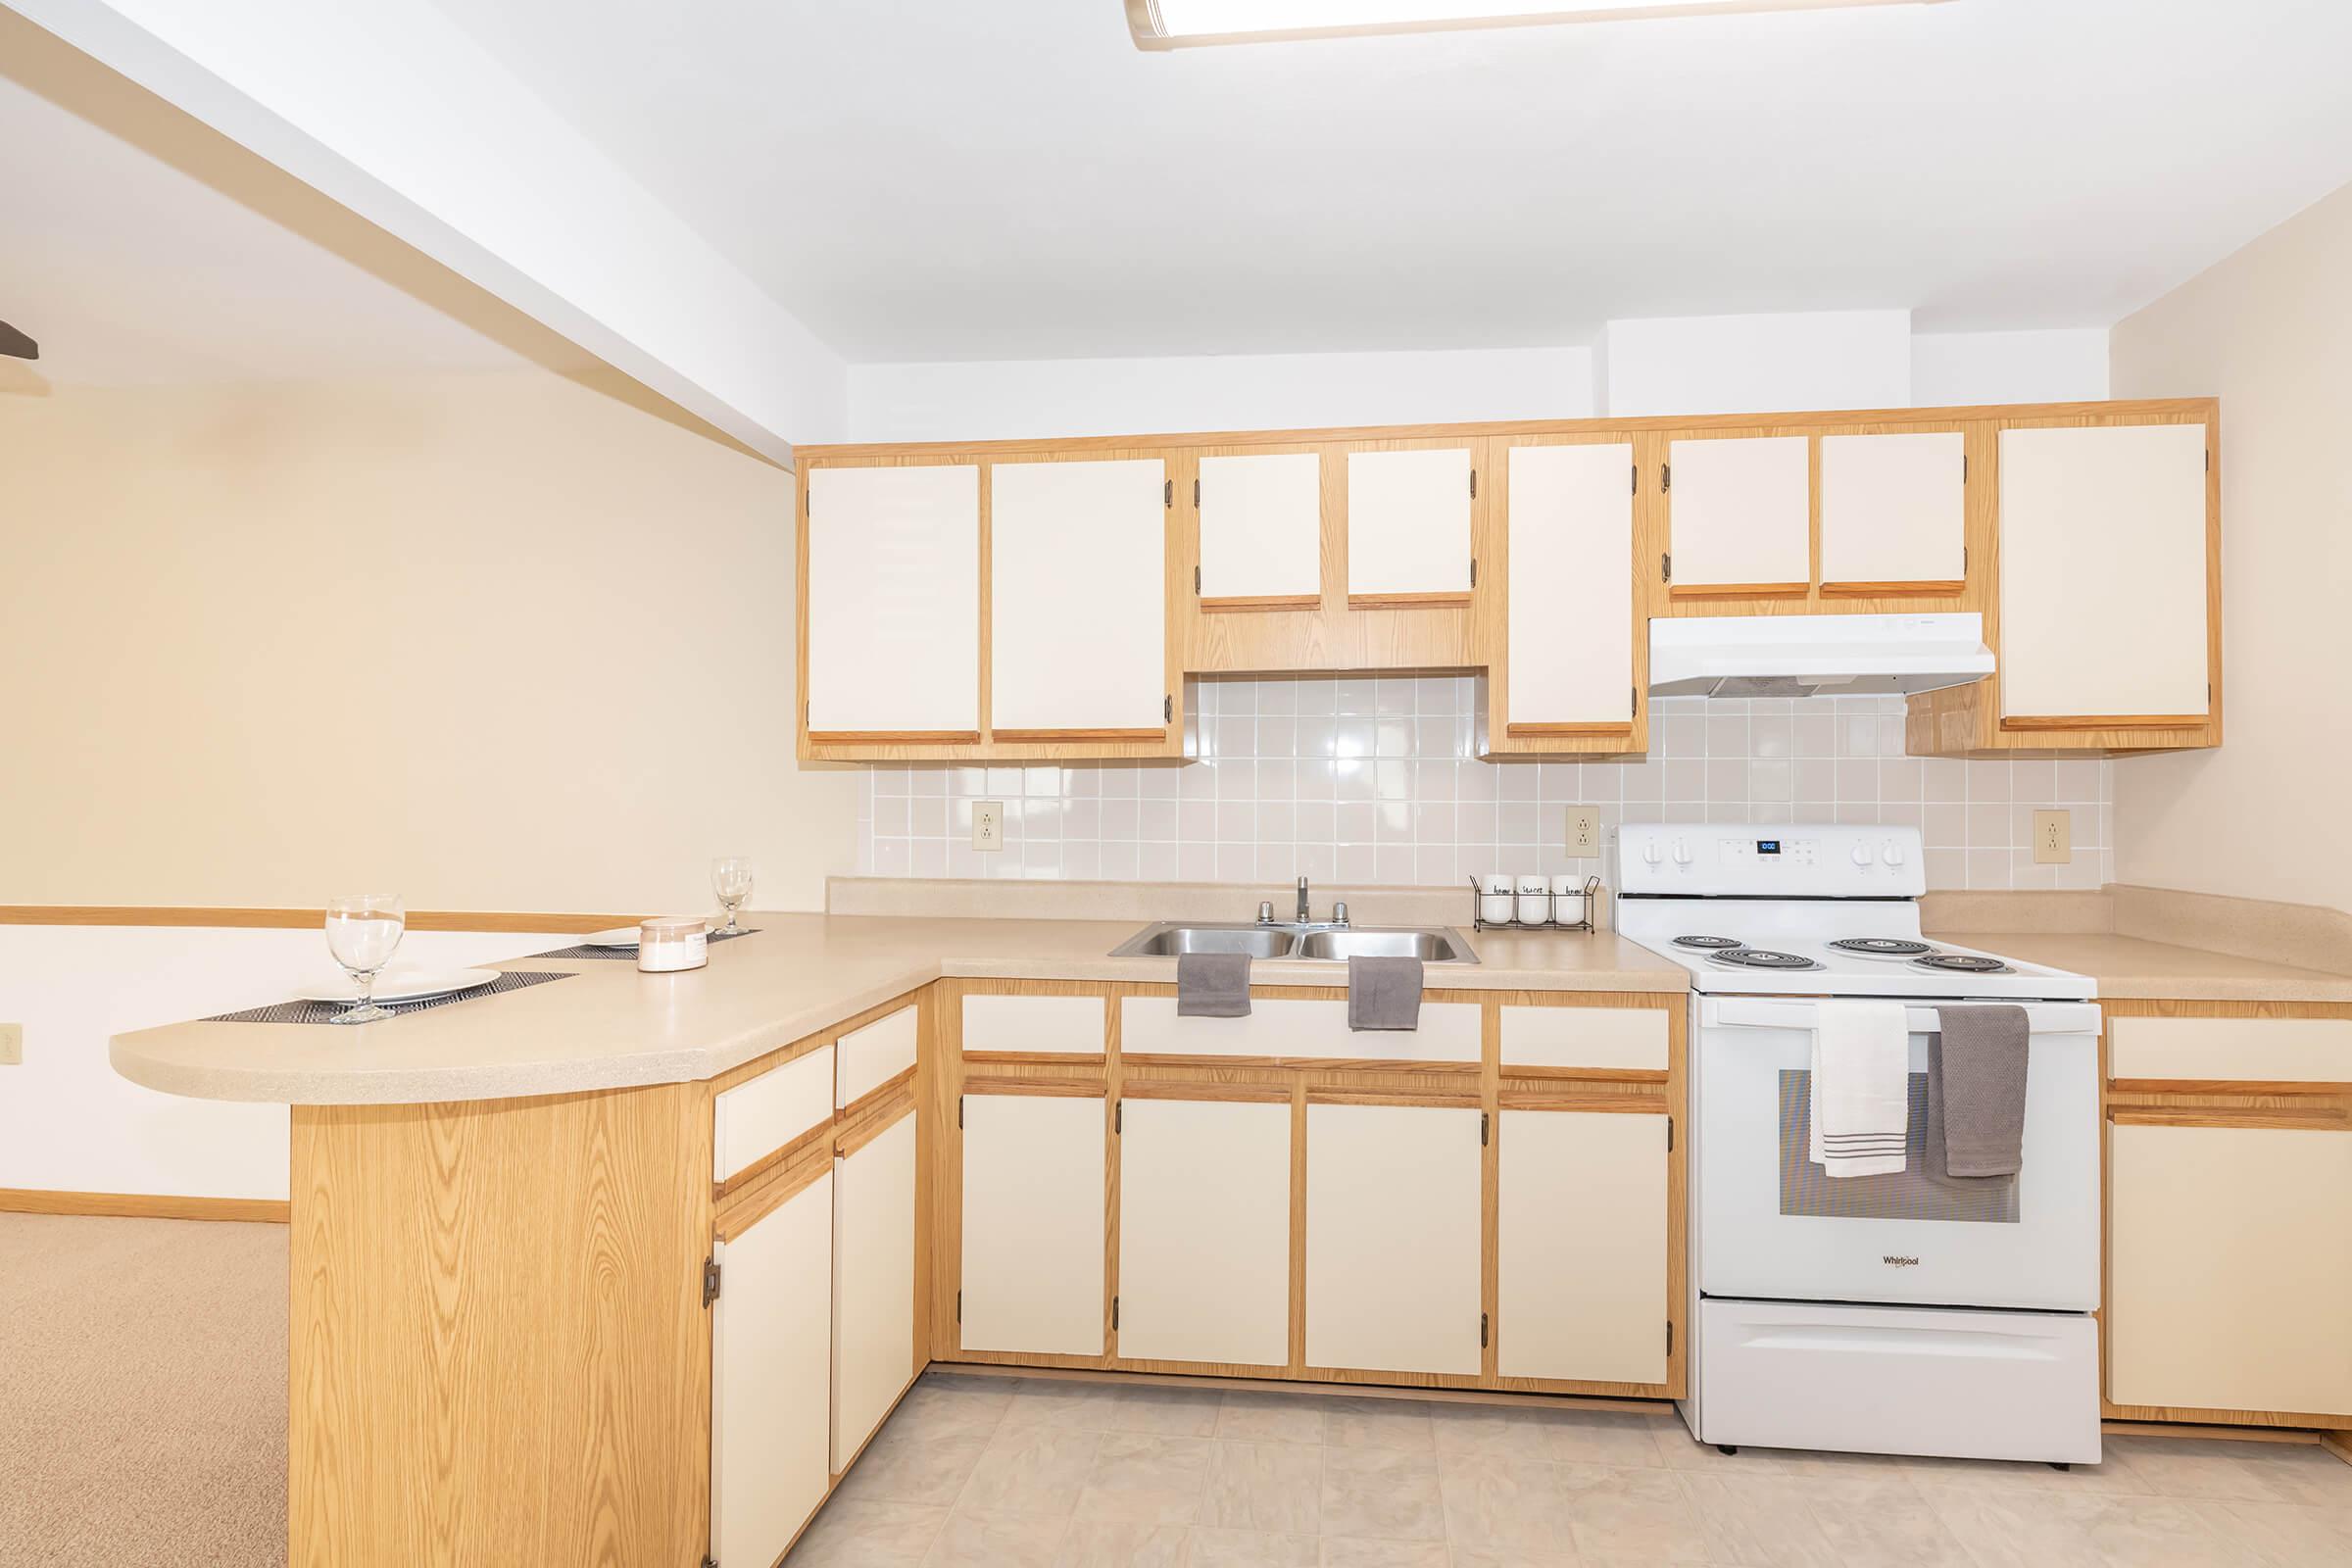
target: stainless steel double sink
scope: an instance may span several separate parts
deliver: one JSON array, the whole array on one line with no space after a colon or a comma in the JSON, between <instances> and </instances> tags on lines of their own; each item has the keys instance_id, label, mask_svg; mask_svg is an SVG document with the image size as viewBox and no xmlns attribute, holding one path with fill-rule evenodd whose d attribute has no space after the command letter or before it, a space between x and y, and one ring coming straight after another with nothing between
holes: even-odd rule
<instances>
[{"instance_id":1,"label":"stainless steel double sink","mask_svg":"<svg viewBox=\"0 0 2352 1568\"><path fill-rule=\"evenodd\" d=\"M1255 958L1342 961L1353 956L1414 956L1428 963L1476 964L1481 961L1456 930L1448 927L1397 928L1292 924L1161 922L1149 926L1111 951L1109 956L1175 956L1186 954L1247 954Z\"/></svg>"}]
</instances>

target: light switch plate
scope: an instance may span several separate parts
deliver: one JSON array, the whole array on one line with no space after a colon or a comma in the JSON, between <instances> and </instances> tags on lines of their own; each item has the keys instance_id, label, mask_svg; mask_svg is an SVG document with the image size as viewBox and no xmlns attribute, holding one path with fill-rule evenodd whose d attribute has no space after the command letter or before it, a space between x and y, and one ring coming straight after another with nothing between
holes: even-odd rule
<instances>
[{"instance_id":1,"label":"light switch plate","mask_svg":"<svg viewBox=\"0 0 2352 1568\"><path fill-rule=\"evenodd\" d=\"M12 1065L23 1064L23 1027L21 1023L0 1023L0 1065Z\"/></svg>"},{"instance_id":2,"label":"light switch plate","mask_svg":"<svg viewBox=\"0 0 2352 1568\"><path fill-rule=\"evenodd\" d=\"M2033 837L2034 860L2037 863L2070 863L2072 858L2071 826L2071 811L2064 808L2035 809L2033 818Z\"/></svg>"},{"instance_id":3,"label":"light switch plate","mask_svg":"<svg viewBox=\"0 0 2352 1568\"><path fill-rule=\"evenodd\" d=\"M1600 858L1603 847L1603 829L1600 812L1596 808L1586 806L1572 806L1567 808L1564 844L1567 853L1574 857L1588 858Z\"/></svg>"},{"instance_id":4,"label":"light switch plate","mask_svg":"<svg viewBox=\"0 0 2352 1568\"><path fill-rule=\"evenodd\" d=\"M1004 847L1003 826L1004 803L991 801L984 801L973 804L971 847L976 851L989 852L1001 851Z\"/></svg>"}]
</instances>

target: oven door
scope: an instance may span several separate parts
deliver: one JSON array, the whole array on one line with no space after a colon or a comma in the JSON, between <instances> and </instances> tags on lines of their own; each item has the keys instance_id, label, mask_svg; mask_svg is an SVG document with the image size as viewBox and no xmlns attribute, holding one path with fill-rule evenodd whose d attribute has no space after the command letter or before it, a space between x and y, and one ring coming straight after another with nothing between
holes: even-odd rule
<instances>
[{"instance_id":1,"label":"oven door","mask_svg":"<svg viewBox=\"0 0 2352 1568\"><path fill-rule=\"evenodd\" d=\"M1701 998L1695 1057L1698 1289L1707 1297L2085 1310L2099 1305L2099 1008L2084 1003L2027 1003L2031 1031L2022 1169L2016 1177L1938 1181L1924 1173L1927 1047L1938 1024L1934 1004L1909 1006L1911 1100L1907 1170L1899 1174L1831 1180L1806 1157L1814 1003L1800 999Z\"/></svg>"}]
</instances>

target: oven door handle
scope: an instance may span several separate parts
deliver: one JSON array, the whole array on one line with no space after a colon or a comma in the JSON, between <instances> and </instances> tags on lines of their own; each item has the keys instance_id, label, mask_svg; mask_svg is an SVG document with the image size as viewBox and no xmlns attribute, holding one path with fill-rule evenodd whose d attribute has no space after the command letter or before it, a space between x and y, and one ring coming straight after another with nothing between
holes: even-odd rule
<instances>
[{"instance_id":1,"label":"oven door handle","mask_svg":"<svg viewBox=\"0 0 2352 1568\"><path fill-rule=\"evenodd\" d=\"M1702 1000L1701 1026L1760 1027L1811 1031L1817 1027L1819 1009L1813 1001L1736 998L1711 998ZM2005 1004L1987 1000L1985 1005L2022 1005L2028 1015L2030 1032L2034 1036L2096 1035L2100 1032L2100 1010L2095 1004L2075 1002ZM1940 1029L1937 1005L1911 1005L1906 1008L1909 1033L1935 1033Z\"/></svg>"}]
</instances>

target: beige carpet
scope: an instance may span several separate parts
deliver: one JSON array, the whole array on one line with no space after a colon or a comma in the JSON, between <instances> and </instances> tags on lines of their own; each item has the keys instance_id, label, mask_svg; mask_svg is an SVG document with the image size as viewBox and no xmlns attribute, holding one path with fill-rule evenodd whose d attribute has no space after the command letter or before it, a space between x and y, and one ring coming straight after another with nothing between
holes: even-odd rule
<instances>
[{"instance_id":1,"label":"beige carpet","mask_svg":"<svg viewBox=\"0 0 2352 1568\"><path fill-rule=\"evenodd\" d=\"M0 1214L0 1568L140 1568L201 1564L270 1568L286 1562L286 1227L277 1225Z\"/></svg>"}]
</instances>

